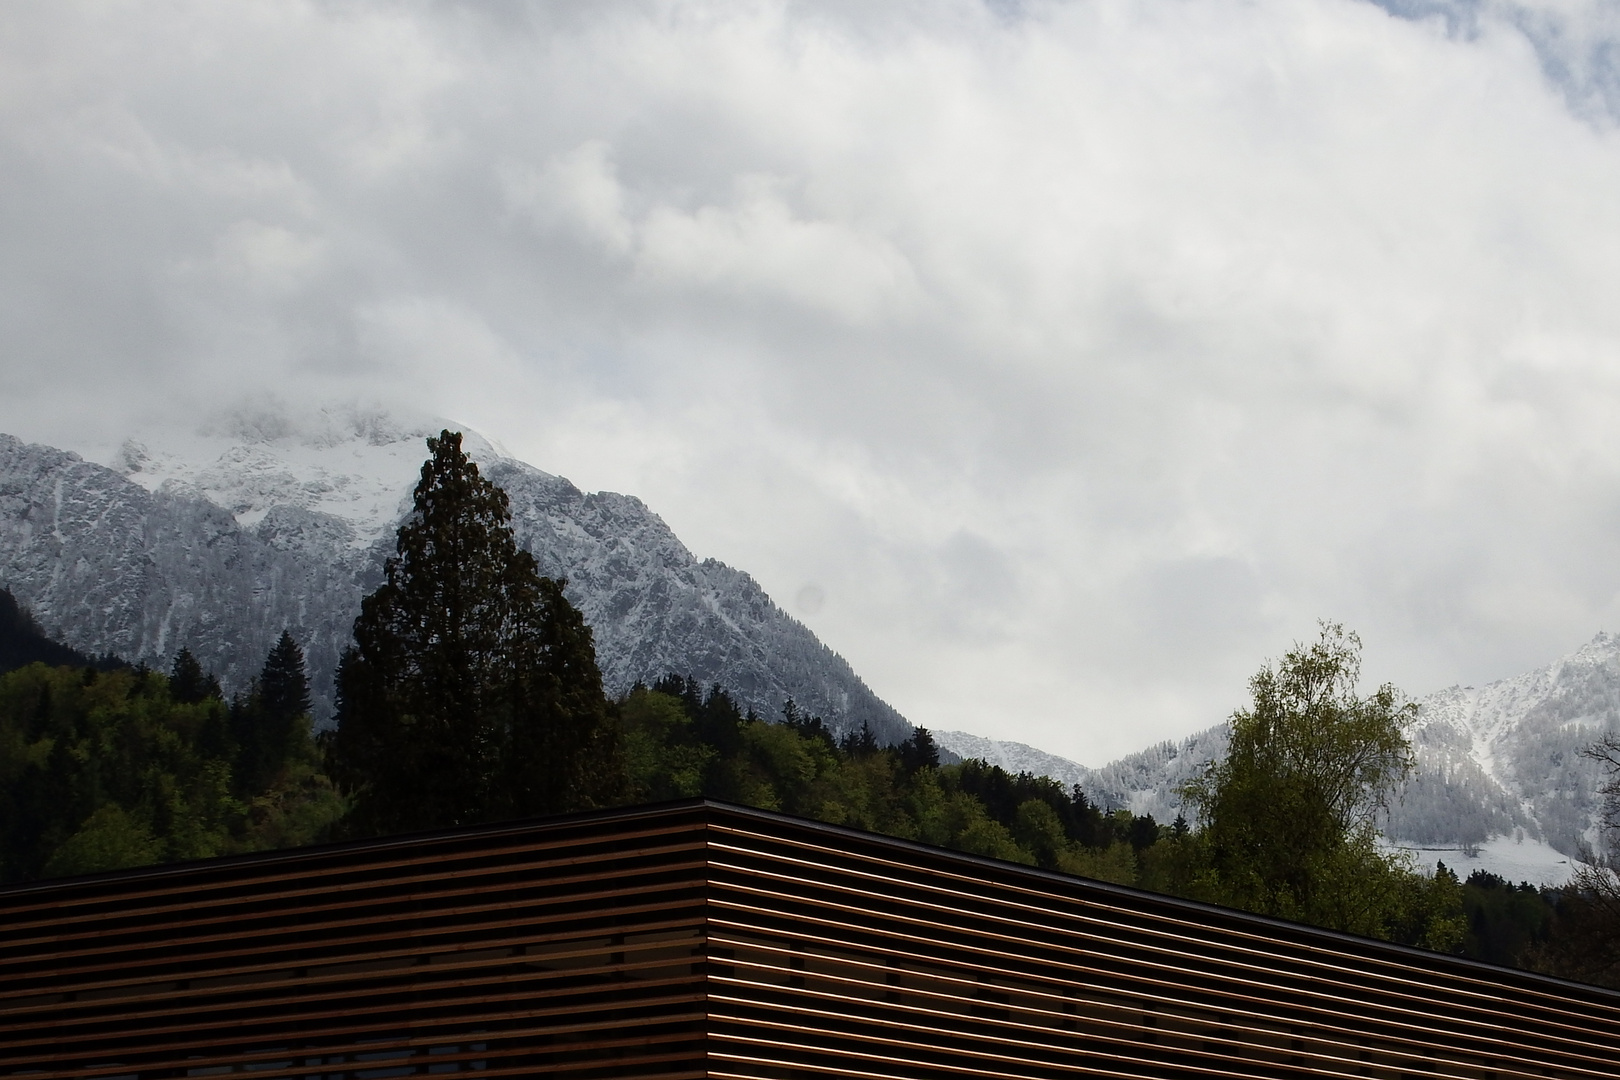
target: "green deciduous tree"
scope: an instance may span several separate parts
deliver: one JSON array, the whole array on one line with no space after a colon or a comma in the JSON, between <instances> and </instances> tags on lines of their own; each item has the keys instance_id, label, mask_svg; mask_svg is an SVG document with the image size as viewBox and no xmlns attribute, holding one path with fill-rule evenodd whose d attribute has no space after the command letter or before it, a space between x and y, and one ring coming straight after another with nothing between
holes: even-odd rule
<instances>
[{"instance_id":1,"label":"green deciduous tree","mask_svg":"<svg viewBox=\"0 0 1620 1080\"><path fill-rule=\"evenodd\" d=\"M639 802L655 802L703 795L705 782L717 752L698 738L695 721L688 715L680 697L638 685L619 705L623 756L629 783L629 798Z\"/></svg>"},{"instance_id":2,"label":"green deciduous tree","mask_svg":"<svg viewBox=\"0 0 1620 1080\"><path fill-rule=\"evenodd\" d=\"M1261 913L1369 935L1391 936L1411 921L1414 898L1411 868L1378 850L1375 816L1388 794L1411 768L1411 749L1403 730L1416 711L1389 683L1365 696L1359 693L1361 642L1339 625L1323 623L1318 641L1297 647L1250 679L1253 705L1232 715L1230 753L1184 792L1205 823L1203 840L1225 902Z\"/></svg>"},{"instance_id":3,"label":"green deciduous tree","mask_svg":"<svg viewBox=\"0 0 1620 1080\"><path fill-rule=\"evenodd\" d=\"M108 672L33 664L0 677L0 880L25 880L47 874L109 869L155 861L205 857L235 849L231 828L243 808L231 795L230 761L210 751L211 734L224 728L225 705L215 697L185 704L172 699L164 676L127 669Z\"/></svg>"},{"instance_id":4,"label":"green deciduous tree","mask_svg":"<svg viewBox=\"0 0 1620 1080\"><path fill-rule=\"evenodd\" d=\"M339 723L327 754L330 775L356 798L350 826L360 835L447 826L603 805L618 800L624 784L590 631L557 582L540 576L533 558L514 543L506 494L483 477L462 450L460 434L446 431L429 444L411 516L398 532L397 554L386 562L384 584L365 599L338 674Z\"/></svg>"}]
</instances>

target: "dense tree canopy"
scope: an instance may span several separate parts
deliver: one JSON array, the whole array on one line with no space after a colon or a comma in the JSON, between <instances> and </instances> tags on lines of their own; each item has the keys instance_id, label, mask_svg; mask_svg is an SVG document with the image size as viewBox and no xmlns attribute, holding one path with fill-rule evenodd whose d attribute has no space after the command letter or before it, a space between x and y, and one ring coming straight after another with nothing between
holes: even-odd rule
<instances>
[{"instance_id":1,"label":"dense tree canopy","mask_svg":"<svg viewBox=\"0 0 1620 1080\"><path fill-rule=\"evenodd\" d=\"M275 759L245 770L240 748L231 735L230 710L216 693L196 700L195 689L215 685L210 677L183 665L190 682L177 697L174 680L144 668L115 667L109 671L35 663L0 676L0 881L13 881L308 843L323 838L345 807L330 783L319 773L306 710L277 749Z\"/></svg>"},{"instance_id":2,"label":"dense tree canopy","mask_svg":"<svg viewBox=\"0 0 1620 1080\"><path fill-rule=\"evenodd\" d=\"M366 599L338 673L339 720L328 757L331 774L357 801L349 823L360 835L431 828L603 805L620 797L621 775L589 627L565 597L561 583L540 577L534 559L514 543L506 494L485 478L463 452L459 433L444 432L429 444L411 515L398 531L397 554L386 562L384 583Z\"/></svg>"},{"instance_id":3,"label":"dense tree canopy","mask_svg":"<svg viewBox=\"0 0 1620 1080\"><path fill-rule=\"evenodd\" d=\"M932 737L922 728L898 746L880 746L861 728L838 740L823 720L788 702L776 723L741 711L723 689L671 676L649 688L637 687L618 706L632 799L639 801L705 795L1003 859L1130 884L1137 878L1137 851L1158 841L1162 830L1150 817L1137 818L1124 811L1108 813L1091 803L1078 788L1067 788L1048 778L1012 773L977 760L941 767Z\"/></svg>"}]
</instances>

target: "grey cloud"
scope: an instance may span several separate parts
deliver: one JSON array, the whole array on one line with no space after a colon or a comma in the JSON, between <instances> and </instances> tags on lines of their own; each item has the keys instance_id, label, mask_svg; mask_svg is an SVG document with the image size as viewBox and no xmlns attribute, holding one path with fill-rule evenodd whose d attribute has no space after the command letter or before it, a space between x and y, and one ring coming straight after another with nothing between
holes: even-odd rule
<instances>
[{"instance_id":1,"label":"grey cloud","mask_svg":"<svg viewBox=\"0 0 1620 1080\"><path fill-rule=\"evenodd\" d=\"M208 4L175 2L122 10L14 3L0 13L0 429L71 447L112 444L143 424L188 422L217 402L268 388L296 398L375 396L472 423L544 469L646 498L697 552L743 566L786 602L812 581L828 601L805 618L918 723L1006 732L1092 762L1213 721L1239 703L1245 674L1328 615L1356 626L1386 671L1414 691L1510 674L1564 652L1616 615L1620 440L1616 425L1620 208L1612 194L1620 151L1591 102L1610 100L1617 29L1603 4L1340 2L738 5Z\"/></svg>"}]
</instances>

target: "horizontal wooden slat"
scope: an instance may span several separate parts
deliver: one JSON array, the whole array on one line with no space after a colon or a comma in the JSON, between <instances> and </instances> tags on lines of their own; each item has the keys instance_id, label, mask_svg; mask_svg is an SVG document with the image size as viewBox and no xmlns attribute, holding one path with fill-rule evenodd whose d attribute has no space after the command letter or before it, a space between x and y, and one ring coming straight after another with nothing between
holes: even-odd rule
<instances>
[{"instance_id":1,"label":"horizontal wooden slat","mask_svg":"<svg viewBox=\"0 0 1620 1080\"><path fill-rule=\"evenodd\" d=\"M216 1075L247 1072L258 1078L475 1072L486 1077L550 1072L578 1076L702 1076L706 1026L703 947L706 847L701 808L482 830L146 871L0 891L0 1074L59 1077Z\"/></svg>"},{"instance_id":2,"label":"horizontal wooden slat","mask_svg":"<svg viewBox=\"0 0 1620 1080\"><path fill-rule=\"evenodd\" d=\"M962 1060L1022 1058L1031 1077L1091 1070L1100 1058L1137 1075L1399 1075L1608 1077L1616 1074L1616 994L1224 912L1212 920L1204 908L1009 868L988 875L948 857L909 858L885 843L828 844L802 831L785 837L768 825L745 829L726 822L712 869L711 984L725 983L729 1013L714 1012L716 1053L736 1057L726 1074L747 1075L743 1062L834 1074L846 1067L880 1076L882 1061L909 1061L899 1076L937 1068L909 1051L932 1034ZM1114 1021L1083 1025L1055 1004L1078 1011L1113 1012ZM780 1057L759 1050L758 1032L771 1029ZM842 969L817 977L817 957ZM719 1047L739 1038L751 1041L747 1052ZM907 972L907 964L934 968L933 976ZM1064 1033L1085 1026L1085 1038Z\"/></svg>"},{"instance_id":3,"label":"horizontal wooden slat","mask_svg":"<svg viewBox=\"0 0 1620 1080\"><path fill-rule=\"evenodd\" d=\"M449 1075L780 1080L784 1077L1394 1077L1613 1077L1620 1030L1618 994L721 804L693 802L116 874L0 890L0 1077L93 1078L250 1075L259 1080Z\"/></svg>"},{"instance_id":4,"label":"horizontal wooden slat","mask_svg":"<svg viewBox=\"0 0 1620 1080\"><path fill-rule=\"evenodd\" d=\"M1080 924L1084 935L1103 941L1123 930L1160 939L1161 947L1185 948L1191 941L1255 957L1268 969L1285 955L1315 978L1338 984L1347 979L1411 982L1414 972L1413 961L1434 961L1439 957L1359 939L1347 940L1370 956L1346 951L1345 937L1222 911L1217 913L1244 928L1214 925L1203 905L1186 905L1174 916L1153 910L1155 898L1131 891L1130 903L1098 902L1099 897L1066 897L1049 886L1044 890L963 872L927 871L925 876L902 859L875 857L869 853L841 852L837 865L841 877L865 883L853 892L870 896L910 887L958 901L963 896L978 896L994 902L998 908L1030 914L1039 928L1056 927L1055 918L1066 918ZM830 865L827 860L803 859L801 852L826 852L802 840L768 837L727 828L744 840L741 844L716 843L715 849L760 855L762 844L768 844L774 862L808 868L808 875L798 880L820 883ZM1426 983L1450 979L1455 1000L1478 994L1493 1002L1501 992L1500 970L1472 964L1467 975L1432 970L1425 972ZM1565 991L1527 992L1526 1004L1539 1006L1555 1019L1565 1020ZM1620 1002L1599 1007L1620 1022ZM1279 939L1274 931L1281 928L1304 940ZM1109 887L1086 882L1087 891L1098 892ZM1274 932L1267 935L1252 928L1258 922Z\"/></svg>"}]
</instances>

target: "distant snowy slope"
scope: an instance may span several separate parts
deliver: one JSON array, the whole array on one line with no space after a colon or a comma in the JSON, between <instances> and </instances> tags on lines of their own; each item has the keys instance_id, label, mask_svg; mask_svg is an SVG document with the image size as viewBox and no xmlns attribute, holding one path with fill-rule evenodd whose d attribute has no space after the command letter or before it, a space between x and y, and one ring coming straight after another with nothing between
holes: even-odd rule
<instances>
[{"instance_id":1,"label":"distant snowy slope","mask_svg":"<svg viewBox=\"0 0 1620 1080\"><path fill-rule=\"evenodd\" d=\"M1412 735L1418 758L1418 771L1391 812L1390 835L1407 841L1430 842L1441 839L1475 843L1521 830L1568 856L1599 841L1595 824L1600 809L1601 768L1579 752L1606 731L1620 731L1620 636L1602 632L1577 651L1536 670L1480 688L1450 688L1425 697Z\"/></svg>"},{"instance_id":2,"label":"distant snowy slope","mask_svg":"<svg viewBox=\"0 0 1620 1080\"><path fill-rule=\"evenodd\" d=\"M1484 857L1508 868L1497 872L1541 881L1567 875L1568 858L1601 843L1595 825L1601 809L1601 768L1579 752L1606 731L1620 731L1620 636L1602 632L1577 651L1542 668L1480 688L1451 687L1420 699L1418 717L1409 731L1416 759L1412 776L1391 801L1383 829L1395 844L1422 854L1446 853L1447 863L1467 867ZM960 732L936 732L939 743L966 757L978 757L1016 772L1025 770L1079 785L1094 802L1169 821L1184 810L1177 790L1227 750L1227 727L1223 723L1178 742L1164 742L1101 767L1090 768L1022 744L999 742Z\"/></svg>"},{"instance_id":3,"label":"distant snowy slope","mask_svg":"<svg viewBox=\"0 0 1620 1080\"><path fill-rule=\"evenodd\" d=\"M319 713L330 713L331 678L363 595L376 585L426 452L424 438L453 423L402 420L381 411L327 408L298 416L280 408L237 412L196 433L151 432L106 451L104 465L0 435L0 580L52 631L76 647L165 665L183 644L233 687L244 687L283 627L307 649ZM750 576L716 561L695 559L658 516L635 498L609 493L585 494L566 481L504 455L496 446L469 431L463 441L483 471L509 492L518 541L533 552L545 573L569 578L568 593L593 626L605 679L614 693L671 672L721 686L763 715L775 716L789 696L842 732L868 723L883 742L905 738L911 727L810 631L777 607Z\"/></svg>"},{"instance_id":4,"label":"distant snowy slope","mask_svg":"<svg viewBox=\"0 0 1620 1080\"><path fill-rule=\"evenodd\" d=\"M1181 786L1201 775L1208 764L1225 756L1228 745L1228 727L1222 723L1176 742L1165 741L1092 770L1085 788L1106 805L1126 807L1136 814L1151 814L1162 823L1170 822L1185 811L1179 792Z\"/></svg>"},{"instance_id":5,"label":"distant snowy slope","mask_svg":"<svg viewBox=\"0 0 1620 1080\"><path fill-rule=\"evenodd\" d=\"M200 497L229 512L241 527L253 529L274 509L296 508L342 521L350 531L349 544L367 549L379 541L389 542L405 510L426 455L425 438L455 424L427 417L408 423L380 410L323 409L300 415L268 408L239 410L217 418L197 431L167 430L126 440L108 455L108 465L145 489ZM462 440L470 455L480 462L500 456L484 438L468 431Z\"/></svg>"},{"instance_id":6,"label":"distant snowy slope","mask_svg":"<svg viewBox=\"0 0 1620 1080\"><path fill-rule=\"evenodd\" d=\"M1170 822L1183 810L1176 788L1201 773L1207 763L1225 754L1227 738L1225 725L1220 725L1177 742L1166 741L1095 769L1020 743L993 740L963 732L934 732L937 743L964 758L979 758L1014 773L1024 772L1052 777L1067 786L1079 785L1090 800L1106 809L1127 809L1136 814L1151 814L1160 822Z\"/></svg>"},{"instance_id":7,"label":"distant snowy slope","mask_svg":"<svg viewBox=\"0 0 1620 1080\"><path fill-rule=\"evenodd\" d=\"M52 635L84 652L108 652L165 666L182 645L189 647L231 686L245 687L283 627L294 630L310 657L312 677L324 696L363 586L374 572L372 552L355 546L353 528L338 518L297 506L274 507L250 531L215 504L165 485L152 492L115 471L52 448L30 445L0 434L0 580Z\"/></svg>"},{"instance_id":8,"label":"distant snowy slope","mask_svg":"<svg viewBox=\"0 0 1620 1080\"><path fill-rule=\"evenodd\" d=\"M1091 795L1088 783L1092 770L1070 760L1018 742L994 740L960 731L933 731L933 736L938 746L964 759L980 759L1014 774L1026 772L1038 776L1048 776L1069 788L1079 783Z\"/></svg>"}]
</instances>

